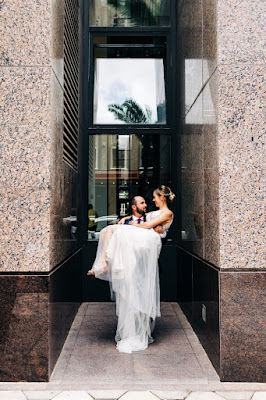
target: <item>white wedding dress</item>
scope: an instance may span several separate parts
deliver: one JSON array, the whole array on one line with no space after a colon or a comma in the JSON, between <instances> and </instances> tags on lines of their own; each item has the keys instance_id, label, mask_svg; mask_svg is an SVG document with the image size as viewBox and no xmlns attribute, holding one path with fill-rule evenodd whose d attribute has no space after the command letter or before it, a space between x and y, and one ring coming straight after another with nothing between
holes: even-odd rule
<instances>
[{"instance_id":1,"label":"white wedding dress","mask_svg":"<svg viewBox=\"0 0 266 400\"><path fill-rule=\"evenodd\" d=\"M110 225L101 231L96 258L92 268L97 278L109 281L111 290L113 297L116 301L116 313L118 317L118 324L115 339L117 343L117 348L120 352L129 353L146 349L149 343L153 341L151 334L155 324L155 318L160 316L160 300L158 266L158 260L161 249L161 236L152 229L143 229L129 225ZM163 211L159 210L147 214L146 221L155 218ZM162 228L169 229L171 223L169 223Z\"/></svg>"}]
</instances>

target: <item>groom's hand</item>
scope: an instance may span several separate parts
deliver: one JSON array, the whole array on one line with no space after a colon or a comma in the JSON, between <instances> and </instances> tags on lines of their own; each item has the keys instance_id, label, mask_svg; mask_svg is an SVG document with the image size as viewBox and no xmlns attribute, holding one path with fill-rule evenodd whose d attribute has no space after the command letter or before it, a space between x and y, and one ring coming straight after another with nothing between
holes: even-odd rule
<instances>
[{"instance_id":1,"label":"groom's hand","mask_svg":"<svg viewBox=\"0 0 266 400\"><path fill-rule=\"evenodd\" d=\"M123 218L119 221L118 220L118 224L122 224L120 225L125 224L126 218L125 217Z\"/></svg>"},{"instance_id":2,"label":"groom's hand","mask_svg":"<svg viewBox=\"0 0 266 400\"><path fill-rule=\"evenodd\" d=\"M156 225L158 226L154 227L155 232L159 234L163 234L164 232L164 230L161 225Z\"/></svg>"}]
</instances>

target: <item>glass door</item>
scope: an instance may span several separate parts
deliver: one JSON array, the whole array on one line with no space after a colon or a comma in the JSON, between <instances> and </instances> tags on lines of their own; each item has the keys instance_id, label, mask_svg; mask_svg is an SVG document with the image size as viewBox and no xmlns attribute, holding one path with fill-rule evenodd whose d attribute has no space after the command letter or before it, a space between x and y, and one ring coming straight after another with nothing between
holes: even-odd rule
<instances>
[{"instance_id":1,"label":"glass door","mask_svg":"<svg viewBox=\"0 0 266 400\"><path fill-rule=\"evenodd\" d=\"M119 219L131 213L130 206L130 199L136 195L140 195L144 197L148 206L148 211L153 210L152 196L153 190L161 184L171 186L171 140L169 135L123 135L102 134L89 136L89 159L88 184L89 188L88 201L88 240L98 240L100 230L109 224L117 223Z\"/></svg>"}]
</instances>

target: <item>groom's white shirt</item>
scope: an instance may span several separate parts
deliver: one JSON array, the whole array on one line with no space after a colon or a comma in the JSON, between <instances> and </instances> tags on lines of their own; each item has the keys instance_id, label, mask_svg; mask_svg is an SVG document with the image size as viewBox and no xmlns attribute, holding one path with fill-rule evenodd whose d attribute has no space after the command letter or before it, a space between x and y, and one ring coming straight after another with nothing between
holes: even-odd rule
<instances>
[{"instance_id":1,"label":"groom's white shirt","mask_svg":"<svg viewBox=\"0 0 266 400\"><path fill-rule=\"evenodd\" d=\"M132 215L132 218L133 222L137 222L138 220L138 218L134 215ZM143 215L140 219L140 223L143 223L144 222L144 218Z\"/></svg>"},{"instance_id":2,"label":"groom's white shirt","mask_svg":"<svg viewBox=\"0 0 266 400\"><path fill-rule=\"evenodd\" d=\"M167 231L165 231L161 234L159 234L162 239L164 239L167 235ZM132 215L132 218L133 222L137 222L138 220L138 218L134 215ZM144 222L144 218L143 215L140 219L140 224Z\"/></svg>"}]
</instances>

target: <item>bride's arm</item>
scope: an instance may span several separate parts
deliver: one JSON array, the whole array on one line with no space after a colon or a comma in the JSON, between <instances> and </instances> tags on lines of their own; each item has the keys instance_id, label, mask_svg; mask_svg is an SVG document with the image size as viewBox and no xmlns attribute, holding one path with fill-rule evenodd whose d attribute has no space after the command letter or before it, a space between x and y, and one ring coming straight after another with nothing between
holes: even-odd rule
<instances>
[{"instance_id":1,"label":"bride's arm","mask_svg":"<svg viewBox=\"0 0 266 400\"><path fill-rule=\"evenodd\" d=\"M153 228L158 225L163 225L166 223L171 221L172 219L172 212L169 210L167 210L159 215L159 216L149 221L147 221L141 224L135 224L133 225L140 228L149 229Z\"/></svg>"}]
</instances>

